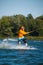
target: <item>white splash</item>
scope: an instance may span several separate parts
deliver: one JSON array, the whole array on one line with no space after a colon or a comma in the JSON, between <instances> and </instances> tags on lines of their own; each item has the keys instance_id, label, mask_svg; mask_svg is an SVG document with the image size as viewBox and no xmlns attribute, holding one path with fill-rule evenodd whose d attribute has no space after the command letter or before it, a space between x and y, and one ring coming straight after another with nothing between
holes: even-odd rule
<instances>
[{"instance_id":1,"label":"white splash","mask_svg":"<svg viewBox=\"0 0 43 65\"><path fill-rule=\"evenodd\" d=\"M33 50L34 49L36 49L36 48L28 46L28 47L22 45L18 46L19 45L15 46L17 45L14 46L10 48L13 49L25 49L23 50L28 49L26 50L31 49Z\"/></svg>"},{"instance_id":2,"label":"white splash","mask_svg":"<svg viewBox=\"0 0 43 65\"><path fill-rule=\"evenodd\" d=\"M18 41L18 39L6 38L8 39L3 39L3 41Z\"/></svg>"},{"instance_id":3,"label":"white splash","mask_svg":"<svg viewBox=\"0 0 43 65\"><path fill-rule=\"evenodd\" d=\"M14 43L13 45L13 43L9 43L9 41L15 41L19 41L17 39L13 39L9 38L7 39L3 39L2 43L0 44L0 48L3 49L29 49L33 50L37 48L35 48L30 46L21 45L15 44L15 42Z\"/></svg>"},{"instance_id":4,"label":"white splash","mask_svg":"<svg viewBox=\"0 0 43 65\"><path fill-rule=\"evenodd\" d=\"M8 43L4 43L4 42L0 44L0 48L3 49L32 49L32 50L36 49L36 48L28 46L27 47L23 45L13 45Z\"/></svg>"}]
</instances>

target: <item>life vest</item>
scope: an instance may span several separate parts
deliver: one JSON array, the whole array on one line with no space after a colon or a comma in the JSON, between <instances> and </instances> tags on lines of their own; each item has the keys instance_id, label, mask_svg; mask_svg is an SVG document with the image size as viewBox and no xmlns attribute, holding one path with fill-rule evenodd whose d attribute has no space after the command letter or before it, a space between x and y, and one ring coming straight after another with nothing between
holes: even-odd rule
<instances>
[{"instance_id":1,"label":"life vest","mask_svg":"<svg viewBox=\"0 0 43 65\"><path fill-rule=\"evenodd\" d=\"M27 32L25 32L25 31L20 29L19 31L19 35L17 36L21 37L25 37L23 36L27 34Z\"/></svg>"}]
</instances>

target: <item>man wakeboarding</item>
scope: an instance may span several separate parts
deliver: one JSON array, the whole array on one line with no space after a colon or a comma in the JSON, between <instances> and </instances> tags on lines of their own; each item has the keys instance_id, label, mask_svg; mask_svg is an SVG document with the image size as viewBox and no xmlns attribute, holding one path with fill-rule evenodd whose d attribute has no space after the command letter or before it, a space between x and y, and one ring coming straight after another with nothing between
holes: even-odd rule
<instances>
[{"instance_id":1,"label":"man wakeboarding","mask_svg":"<svg viewBox=\"0 0 43 65\"><path fill-rule=\"evenodd\" d=\"M25 35L29 33L30 32L26 32L24 26L21 26L19 30L18 37L19 37L18 41L18 45L22 44L21 43L22 40L26 45L27 46L28 46L27 42L24 36Z\"/></svg>"}]
</instances>

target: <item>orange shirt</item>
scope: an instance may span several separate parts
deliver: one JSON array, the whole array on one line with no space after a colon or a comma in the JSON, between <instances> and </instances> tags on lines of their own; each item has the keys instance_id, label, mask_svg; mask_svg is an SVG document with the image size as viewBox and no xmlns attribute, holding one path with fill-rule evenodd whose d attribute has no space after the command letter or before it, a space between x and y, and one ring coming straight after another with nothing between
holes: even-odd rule
<instances>
[{"instance_id":1,"label":"orange shirt","mask_svg":"<svg viewBox=\"0 0 43 65\"><path fill-rule=\"evenodd\" d=\"M23 36L29 33L24 31L25 30L20 29L19 32L19 37L25 37Z\"/></svg>"}]
</instances>

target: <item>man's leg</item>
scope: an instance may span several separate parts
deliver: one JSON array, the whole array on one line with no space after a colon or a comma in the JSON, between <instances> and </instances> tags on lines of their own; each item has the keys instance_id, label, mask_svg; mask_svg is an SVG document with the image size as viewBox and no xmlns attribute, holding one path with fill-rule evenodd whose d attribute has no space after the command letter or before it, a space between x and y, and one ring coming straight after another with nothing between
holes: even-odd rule
<instances>
[{"instance_id":1,"label":"man's leg","mask_svg":"<svg viewBox=\"0 0 43 65\"><path fill-rule=\"evenodd\" d=\"M21 39L18 40L18 45L21 45Z\"/></svg>"},{"instance_id":2,"label":"man's leg","mask_svg":"<svg viewBox=\"0 0 43 65\"><path fill-rule=\"evenodd\" d=\"M26 45L27 46L28 46L27 41L24 37L23 40L23 41Z\"/></svg>"}]
</instances>

